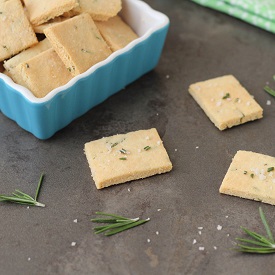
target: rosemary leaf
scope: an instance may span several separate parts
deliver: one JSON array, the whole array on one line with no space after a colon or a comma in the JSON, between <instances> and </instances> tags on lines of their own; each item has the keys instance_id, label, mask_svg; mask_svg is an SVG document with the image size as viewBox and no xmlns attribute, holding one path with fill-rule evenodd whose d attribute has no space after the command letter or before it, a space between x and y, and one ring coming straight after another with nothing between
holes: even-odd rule
<instances>
[{"instance_id":1,"label":"rosemary leaf","mask_svg":"<svg viewBox=\"0 0 275 275\"><path fill-rule=\"evenodd\" d=\"M97 215L99 215L111 217L116 219L107 219L101 218L91 219L92 222L101 223L108 223L106 224L108 225L98 226L92 229L95 231L95 234L106 233L103 235L109 236L113 235L132 228L145 223L150 220L149 219L145 220L140 220L139 218L133 219L128 218L113 214L109 214L102 212L96 212Z\"/></svg>"},{"instance_id":2,"label":"rosemary leaf","mask_svg":"<svg viewBox=\"0 0 275 275\"><path fill-rule=\"evenodd\" d=\"M265 86L264 88L264 92L265 91L271 95L275 97L275 91L268 86Z\"/></svg>"},{"instance_id":3,"label":"rosemary leaf","mask_svg":"<svg viewBox=\"0 0 275 275\"><path fill-rule=\"evenodd\" d=\"M274 243L274 240L273 235L267 222L265 216L261 207L259 207L259 211L262 222L265 228L270 241Z\"/></svg>"},{"instance_id":4,"label":"rosemary leaf","mask_svg":"<svg viewBox=\"0 0 275 275\"><path fill-rule=\"evenodd\" d=\"M113 217L117 219L128 220L130 219L128 218L127 218L113 214L110 214L102 212L97 212L94 214L105 216Z\"/></svg>"},{"instance_id":5,"label":"rosemary leaf","mask_svg":"<svg viewBox=\"0 0 275 275\"><path fill-rule=\"evenodd\" d=\"M105 233L106 236L110 236L121 232L132 228L145 223L150 220L141 220L134 222L123 226L119 228L112 230L108 231L110 232Z\"/></svg>"},{"instance_id":6,"label":"rosemary leaf","mask_svg":"<svg viewBox=\"0 0 275 275\"><path fill-rule=\"evenodd\" d=\"M93 229L97 231L95 233L97 234L107 231L111 229L117 228L120 227L118 228L123 228L124 226L135 222L136 221L132 221L130 220L128 221L117 223L111 225L100 227L102 228L98 227L97 227Z\"/></svg>"},{"instance_id":7,"label":"rosemary leaf","mask_svg":"<svg viewBox=\"0 0 275 275\"><path fill-rule=\"evenodd\" d=\"M255 232L249 230L243 227L241 227L245 233L246 233L252 237L253 238L260 241L265 243L268 244L270 243L265 237Z\"/></svg>"},{"instance_id":8,"label":"rosemary leaf","mask_svg":"<svg viewBox=\"0 0 275 275\"><path fill-rule=\"evenodd\" d=\"M34 199L37 201L40 191L42 183L44 178L44 174L42 173L40 177L38 185L36 191Z\"/></svg>"},{"instance_id":9,"label":"rosemary leaf","mask_svg":"<svg viewBox=\"0 0 275 275\"><path fill-rule=\"evenodd\" d=\"M269 247L271 246L268 244L263 243L261 242L248 239L236 238L236 240L241 242L244 243L248 243L260 246Z\"/></svg>"}]
</instances>

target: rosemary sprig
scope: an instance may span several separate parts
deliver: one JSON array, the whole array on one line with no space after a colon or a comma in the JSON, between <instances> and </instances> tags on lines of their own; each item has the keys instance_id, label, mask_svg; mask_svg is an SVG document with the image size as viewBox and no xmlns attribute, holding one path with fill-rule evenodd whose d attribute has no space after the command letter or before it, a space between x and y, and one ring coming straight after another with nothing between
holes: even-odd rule
<instances>
[{"instance_id":1,"label":"rosemary sprig","mask_svg":"<svg viewBox=\"0 0 275 275\"><path fill-rule=\"evenodd\" d=\"M142 220L138 218L132 219L121 216L116 215L114 214L110 214L102 212L97 212L94 214L98 215L110 217L111 218L99 218L91 219L92 222L99 223L105 223L108 225L98 226L93 228L96 234L104 233L105 236L110 236L119 233L137 226L145 223L149 221L151 219Z\"/></svg>"},{"instance_id":2,"label":"rosemary sprig","mask_svg":"<svg viewBox=\"0 0 275 275\"><path fill-rule=\"evenodd\" d=\"M244 227L241 227L242 230L252 238L250 239L237 238L235 239L241 243L237 243L238 248L236 250L241 252L248 253L255 253L262 254L275 253L275 245L274 238L267 221L263 211L261 207L259 207L259 211L261 219L266 231L268 237L266 237L250 230ZM253 246L249 245L252 244Z\"/></svg>"},{"instance_id":3,"label":"rosemary sprig","mask_svg":"<svg viewBox=\"0 0 275 275\"><path fill-rule=\"evenodd\" d=\"M264 91L265 91L271 95L275 97L275 91L268 86L266 86L268 85L264 86Z\"/></svg>"},{"instance_id":4,"label":"rosemary sprig","mask_svg":"<svg viewBox=\"0 0 275 275\"><path fill-rule=\"evenodd\" d=\"M27 194L17 189L11 194L13 195L8 195L0 194L0 202L8 202L34 206L45 207L45 204L43 204L37 201L41 187L44 178L44 174L41 174L36 191L35 196L34 198Z\"/></svg>"}]
</instances>

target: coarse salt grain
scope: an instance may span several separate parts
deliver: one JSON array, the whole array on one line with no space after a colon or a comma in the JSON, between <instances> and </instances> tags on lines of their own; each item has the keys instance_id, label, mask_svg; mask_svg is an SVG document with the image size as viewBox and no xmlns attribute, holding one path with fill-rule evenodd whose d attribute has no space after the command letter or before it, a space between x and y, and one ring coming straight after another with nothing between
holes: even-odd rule
<instances>
[{"instance_id":1,"label":"coarse salt grain","mask_svg":"<svg viewBox=\"0 0 275 275\"><path fill-rule=\"evenodd\" d=\"M176 152L178 149L175 149Z\"/></svg>"},{"instance_id":2,"label":"coarse salt grain","mask_svg":"<svg viewBox=\"0 0 275 275\"><path fill-rule=\"evenodd\" d=\"M200 91L201 88L198 86L193 87L196 89L194 90Z\"/></svg>"},{"instance_id":3,"label":"coarse salt grain","mask_svg":"<svg viewBox=\"0 0 275 275\"><path fill-rule=\"evenodd\" d=\"M217 250L217 247L215 246L213 246L214 250Z\"/></svg>"},{"instance_id":4,"label":"coarse salt grain","mask_svg":"<svg viewBox=\"0 0 275 275\"><path fill-rule=\"evenodd\" d=\"M152 241L149 239L147 239L147 242L150 243Z\"/></svg>"},{"instance_id":5,"label":"coarse salt grain","mask_svg":"<svg viewBox=\"0 0 275 275\"><path fill-rule=\"evenodd\" d=\"M157 209L158 212L162 210L161 209Z\"/></svg>"},{"instance_id":6,"label":"coarse salt grain","mask_svg":"<svg viewBox=\"0 0 275 275\"><path fill-rule=\"evenodd\" d=\"M204 228L202 227L198 227L199 230L202 230Z\"/></svg>"},{"instance_id":7,"label":"coarse salt grain","mask_svg":"<svg viewBox=\"0 0 275 275\"><path fill-rule=\"evenodd\" d=\"M28 209L31 207L27 206L27 210Z\"/></svg>"},{"instance_id":8,"label":"coarse salt grain","mask_svg":"<svg viewBox=\"0 0 275 275\"><path fill-rule=\"evenodd\" d=\"M193 245L197 243L196 239L193 240Z\"/></svg>"},{"instance_id":9,"label":"coarse salt grain","mask_svg":"<svg viewBox=\"0 0 275 275\"><path fill-rule=\"evenodd\" d=\"M73 222L76 223L79 221L76 219L74 219Z\"/></svg>"},{"instance_id":10,"label":"coarse salt grain","mask_svg":"<svg viewBox=\"0 0 275 275\"><path fill-rule=\"evenodd\" d=\"M220 225L218 225L217 228L217 230L222 230L222 226Z\"/></svg>"},{"instance_id":11,"label":"coarse salt grain","mask_svg":"<svg viewBox=\"0 0 275 275\"><path fill-rule=\"evenodd\" d=\"M169 79L170 77L170 75L166 75L166 78Z\"/></svg>"},{"instance_id":12,"label":"coarse salt grain","mask_svg":"<svg viewBox=\"0 0 275 275\"><path fill-rule=\"evenodd\" d=\"M128 188L128 192L131 192L131 190L132 189Z\"/></svg>"},{"instance_id":13,"label":"coarse salt grain","mask_svg":"<svg viewBox=\"0 0 275 275\"><path fill-rule=\"evenodd\" d=\"M159 235L159 231L156 231L156 235Z\"/></svg>"},{"instance_id":14,"label":"coarse salt grain","mask_svg":"<svg viewBox=\"0 0 275 275\"><path fill-rule=\"evenodd\" d=\"M28 260L29 261L32 259L29 257Z\"/></svg>"},{"instance_id":15,"label":"coarse salt grain","mask_svg":"<svg viewBox=\"0 0 275 275\"><path fill-rule=\"evenodd\" d=\"M196 149L200 148L198 147L200 146L196 146Z\"/></svg>"},{"instance_id":16,"label":"coarse salt grain","mask_svg":"<svg viewBox=\"0 0 275 275\"><path fill-rule=\"evenodd\" d=\"M200 231L198 231L198 234L201 235L203 233Z\"/></svg>"},{"instance_id":17,"label":"coarse salt grain","mask_svg":"<svg viewBox=\"0 0 275 275\"><path fill-rule=\"evenodd\" d=\"M228 218L228 214L227 216L224 217L227 218Z\"/></svg>"},{"instance_id":18,"label":"coarse salt grain","mask_svg":"<svg viewBox=\"0 0 275 275\"><path fill-rule=\"evenodd\" d=\"M72 247L76 246L76 242L72 242L71 245Z\"/></svg>"},{"instance_id":19,"label":"coarse salt grain","mask_svg":"<svg viewBox=\"0 0 275 275\"><path fill-rule=\"evenodd\" d=\"M267 100L266 105L271 105L271 101L269 100Z\"/></svg>"},{"instance_id":20,"label":"coarse salt grain","mask_svg":"<svg viewBox=\"0 0 275 275\"><path fill-rule=\"evenodd\" d=\"M204 251L206 249L203 247L199 247L200 252L201 251Z\"/></svg>"}]
</instances>

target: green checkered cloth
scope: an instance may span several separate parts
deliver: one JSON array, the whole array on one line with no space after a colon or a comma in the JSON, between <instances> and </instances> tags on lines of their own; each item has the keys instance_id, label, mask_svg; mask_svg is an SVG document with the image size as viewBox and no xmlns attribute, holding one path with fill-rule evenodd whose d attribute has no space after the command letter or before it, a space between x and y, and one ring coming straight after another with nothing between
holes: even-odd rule
<instances>
[{"instance_id":1,"label":"green checkered cloth","mask_svg":"<svg viewBox=\"0 0 275 275\"><path fill-rule=\"evenodd\" d=\"M236 17L253 25L274 33L275 33L275 0L192 0L192 1L204 6L218 10L232 16Z\"/></svg>"}]
</instances>

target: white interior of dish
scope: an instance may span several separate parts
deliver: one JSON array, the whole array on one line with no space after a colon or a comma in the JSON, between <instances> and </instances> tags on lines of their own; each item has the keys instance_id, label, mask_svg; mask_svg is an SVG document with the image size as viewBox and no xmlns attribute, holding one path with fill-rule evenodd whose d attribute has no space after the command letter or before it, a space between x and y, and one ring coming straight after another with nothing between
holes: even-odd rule
<instances>
[{"instance_id":1,"label":"white interior of dish","mask_svg":"<svg viewBox=\"0 0 275 275\"><path fill-rule=\"evenodd\" d=\"M168 17L161 13L152 9L149 5L139 0L122 0L123 6L120 16L132 27L134 31L138 34L139 38L133 41L124 48L113 53L106 59L98 63L85 72L75 77L66 84L55 89L48 94L43 98L37 98L26 88L13 82L13 80L4 74L0 73L0 78L4 80L8 85L15 89L26 97L30 101L34 103L41 103L45 102L49 100L61 91L65 90L72 86L77 81L82 78L86 77L93 73L96 69L107 63L112 61L115 57L129 50L137 44L147 39L151 34L157 30L162 28L169 23Z\"/></svg>"}]
</instances>

